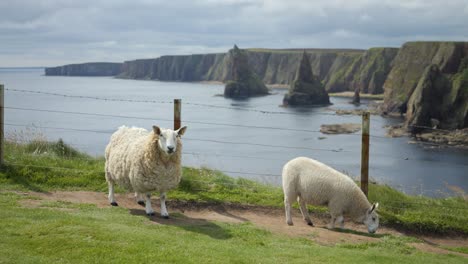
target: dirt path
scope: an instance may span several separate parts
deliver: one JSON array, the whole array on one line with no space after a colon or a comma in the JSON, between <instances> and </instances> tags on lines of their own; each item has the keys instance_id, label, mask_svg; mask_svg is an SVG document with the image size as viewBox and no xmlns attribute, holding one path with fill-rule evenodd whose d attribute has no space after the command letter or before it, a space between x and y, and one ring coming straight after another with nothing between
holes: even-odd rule
<instances>
[{"instance_id":1,"label":"dirt path","mask_svg":"<svg viewBox=\"0 0 468 264\"><path fill-rule=\"evenodd\" d=\"M302 219L299 210L293 210L293 218L294 226L288 226L285 222L283 209L253 206L200 204L198 203L168 202L168 208L173 217L169 219L163 219L158 216L151 217L151 221L158 224L182 226L205 225L211 221L234 223L250 222L256 226L278 234L294 237L304 237L323 245L334 245L340 243L361 243L378 241L387 234L398 236L407 235L388 227L380 227L377 236L369 236L364 225L356 224L345 220L345 230L341 231L325 229L329 217L323 215L319 216L311 215L315 227L308 226ZM24 194L41 198L42 200L33 199L24 201L24 206L33 207L40 206L44 200L51 201L65 201L75 203L85 203L94 204L101 208L110 207L105 193L77 191L75 192L62 192L42 193L32 192ZM446 250L440 247L468 247L468 238L456 237L440 237L416 236L423 242L419 243L412 243L411 245L423 251L441 254L454 254L463 256L468 258L468 254L459 253ZM144 208L136 203L132 194L117 194L116 198L120 207L127 208L131 214L144 215ZM159 200L155 199L153 207L157 212L159 207Z\"/></svg>"}]
</instances>

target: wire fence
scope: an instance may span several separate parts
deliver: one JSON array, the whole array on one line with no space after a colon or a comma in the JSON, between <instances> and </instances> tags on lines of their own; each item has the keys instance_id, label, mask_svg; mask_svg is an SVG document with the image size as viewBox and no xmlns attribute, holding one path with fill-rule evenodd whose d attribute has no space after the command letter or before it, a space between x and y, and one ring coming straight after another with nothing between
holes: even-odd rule
<instances>
[{"instance_id":1,"label":"wire fence","mask_svg":"<svg viewBox=\"0 0 468 264\"><path fill-rule=\"evenodd\" d=\"M360 153L360 150L346 150L341 148L337 149L314 148L310 147L294 146L290 146L266 144L255 143L251 142L233 141L207 139L184 137L184 140L192 141L205 142L215 143L219 144L238 145L255 146L282 149L308 150L317 151L331 152L338 153L353 153L357 154ZM33 125L21 124L4 123L4 125L14 127L32 128L39 129L44 129L59 130L79 132L87 132L94 133L111 135L115 130L111 128L104 130L97 130L73 128ZM403 157L392 155L386 153L372 152L373 155L377 155L394 159L395 160L405 160L427 162L432 162L449 165L468 166L468 164L456 162L446 162L438 160L430 159L416 158L408 156L409 157ZM190 124L190 121L185 122ZM166 121L173 121L167 119ZM8 109L10 107L4 107ZM316 132L315 130L310 132ZM359 136L361 135L353 134ZM253 156L248 156L251 158Z\"/></svg>"},{"instance_id":2,"label":"wire fence","mask_svg":"<svg viewBox=\"0 0 468 264\"><path fill-rule=\"evenodd\" d=\"M287 149L329 152L336 153L343 153L358 154L361 150L349 150L340 148L336 149L330 148L317 148L302 146L291 146L238 141L217 140L213 139L184 137L186 141L207 142L217 144L238 146L245 145L273 149ZM162 121L172 122L172 119L157 117L151 117L82 112L76 111L66 111L54 109L31 108L7 106L3 108L15 111L36 112L89 117L141 120ZM109 102L143 103L154 104L173 104L169 101L159 100L144 100L111 98L46 92L6 88L7 91L19 93L25 93L48 96L79 99L94 100ZM218 126L264 130L273 130L303 133L323 133L319 130L299 129L276 126L264 126L201 121L188 119L182 122L189 124L197 124L211 126ZM114 131L112 128L102 130L86 129L71 127L41 126L13 123L4 123L5 126L26 128L31 127L38 129L45 129L71 131L82 133L95 133L111 135ZM190 105L196 107L225 109L259 113L267 115L304 115L295 113L268 111L252 109L248 109L240 107L230 107L196 103L184 102L184 105ZM278 158L262 157L248 155L231 155L228 153L213 153L183 152L184 155L201 156L208 156L228 158L248 159L270 161L284 161ZM83 173L95 173L95 171L85 170L55 166L44 166L29 164L23 164L12 161L7 161L7 165L21 167L31 167ZM236 174L240 176L253 176L271 178L281 178L281 175L275 174L232 170L216 170L223 173L232 174ZM404 210L408 205L429 206L436 206L438 205L414 204L396 201L389 207L398 205ZM399 160L406 160L409 158L404 158L383 153L371 153L375 155L379 155ZM391 138L377 135L370 135L371 138L386 140L391 140ZM443 161L419 159L410 157L411 160L425 161L443 163ZM245 185L234 183L223 183L232 186L245 187ZM336 115L336 113L314 113L314 115ZM446 130L427 127L419 127L444 132ZM19 139L18 142L27 143L33 142L33 140L23 140ZM193 180L198 182L208 184L213 182ZM468 210L468 208L450 208L458 210ZM69 144L82 147L85 144ZM359 134L346 134L354 136L362 136ZM459 163L460 166L468 166L468 164ZM80 158L84 160L91 160L93 159ZM446 163L450 165L455 163Z\"/></svg>"}]
</instances>

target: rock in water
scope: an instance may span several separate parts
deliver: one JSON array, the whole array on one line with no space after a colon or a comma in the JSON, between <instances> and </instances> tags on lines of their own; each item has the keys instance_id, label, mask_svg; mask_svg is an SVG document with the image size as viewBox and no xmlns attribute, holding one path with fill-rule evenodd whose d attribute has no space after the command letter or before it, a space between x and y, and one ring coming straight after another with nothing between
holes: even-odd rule
<instances>
[{"instance_id":1,"label":"rock in water","mask_svg":"<svg viewBox=\"0 0 468 264\"><path fill-rule=\"evenodd\" d=\"M361 89L357 88L356 88L354 92L353 98L351 103L356 104L360 104L360 92L359 90Z\"/></svg>"},{"instance_id":2,"label":"rock in water","mask_svg":"<svg viewBox=\"0 0 468 264\"><path fill-rule=\"evenodd\" d=\"M326 92L324 87L318 78L315 75L314 77L308 57L305 51L304 52L298 68L295 78L290 87L288 92L285 96L283 100L283 105L300 106L323 105L330 104L328 93Z\"/></svg>"},{"instance_id":3,"label":"rock in water","mask_svg":"<svg viewBox=\"0 0 468 264\"><path fill-rule=\"evenodd\" d=\"M268 93L268 89L265 85L260 79L254 72L249 65L246 53L238 48L235 44L234 48L229 51L227 58L228 64L230 68L230 77L225 86L224 95L225 97L234 98L247 98L252 96L267 95Z\"/></svg>"}]
</instances>

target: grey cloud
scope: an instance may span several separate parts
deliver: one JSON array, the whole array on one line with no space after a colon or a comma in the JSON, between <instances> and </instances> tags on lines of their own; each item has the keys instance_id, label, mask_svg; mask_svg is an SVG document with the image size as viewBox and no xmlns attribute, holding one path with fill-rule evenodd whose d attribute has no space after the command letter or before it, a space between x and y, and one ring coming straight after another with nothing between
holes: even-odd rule
<instances>
[{"instance_id":1,"label":"grey cloud","mask_svg":"<svg viewBox=\"0 0 468 264\"><path fill-rule=\"evenodd\" d=\"M468 40L468 4L461 0L444 1L423 0L383 0L379 1L363 0L348 1L340 0L319 0L315 1L301 0L280 1L268 0L229 0L225 1L205 0L188 1L108 0L59 1L55 0L0 1L0 66L51 66L57 64L104 60L117 61L153 57L168 54L184 54L208 52L224 52L235 43L242 47L295 48L307 47L328 48L368 48L374 46L399 46L404 42L417 39L426 40Z\"/></svg>"}]
</instances>

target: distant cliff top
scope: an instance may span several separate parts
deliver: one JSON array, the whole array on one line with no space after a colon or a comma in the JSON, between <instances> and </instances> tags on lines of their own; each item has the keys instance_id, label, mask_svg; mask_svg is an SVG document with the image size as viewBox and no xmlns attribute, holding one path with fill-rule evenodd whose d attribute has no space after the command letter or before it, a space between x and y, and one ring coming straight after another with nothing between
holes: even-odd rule
<instances>
[{"instance_id":1,"label":"distant cliff top","mask_svg":"<svg viewBox=\"0 0 468 264\"><path fill-rule=\"evenodd\" d=\"M301 53L305 51L309 53L363 53L367 51L363 49L328 49L308 48L304 48L284 49L277 49L257 48L250 48L244 50L255 52L271 52L286 53L290 53L294 52Z\"/></svg>"}]
</instances>

